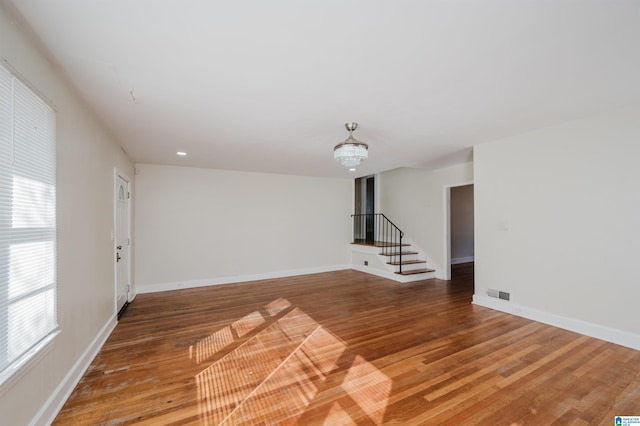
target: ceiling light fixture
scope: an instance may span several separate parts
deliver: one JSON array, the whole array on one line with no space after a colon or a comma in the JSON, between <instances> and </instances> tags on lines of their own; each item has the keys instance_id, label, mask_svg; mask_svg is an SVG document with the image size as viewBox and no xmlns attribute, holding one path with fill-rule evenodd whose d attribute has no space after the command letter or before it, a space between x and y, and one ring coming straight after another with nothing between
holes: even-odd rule
<instances>
[{"instance_id":1,"label":"ceiling light fixture","mask_svg":"<svg viewBox=\"0 0 640 426\"><path fill-rule=\"evenodd\" d=\"M176 155L181 156L186 156L187 154L187 153L182 151L178 151L177 153L176 151Z\"/></svg>"},{"instance_id":2,"label":"ceiling light fixture","mask_svg":"<svg viewBox=\"0 0 640 426\"><path fill-rule=\"evenodd\" d=\"M347 168L352 169L359 165L360 163L368 158L368 145L356 139L352 136L352 132L357 129L358 124L354 122L345 123L345 126L349 132L349 137L343 142L334 147L334 159Z\"/></svg>"}]
</instances>

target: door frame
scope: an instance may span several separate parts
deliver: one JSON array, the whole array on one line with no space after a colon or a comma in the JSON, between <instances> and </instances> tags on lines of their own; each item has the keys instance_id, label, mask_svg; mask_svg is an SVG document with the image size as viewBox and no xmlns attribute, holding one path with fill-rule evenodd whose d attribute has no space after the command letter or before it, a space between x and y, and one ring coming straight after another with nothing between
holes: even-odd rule
<instances>
[{"instance_id":1,"label":"door frame","mask_svg":"<svg viewBox=\"0 0 640 426\"><path fill-rule=\"evenodd\" d=\"M114 225L111 235L113 244L114 286L114 306L116 317L119 311L117 303L118 299L118 267L116 259L117 233L118 228L117 217L118 189L118 177L126 181L128 198L126 215L128 224L126 232L128 243L128 260L126 268L127 286L126 295L126 303L131 302L135 296L132 291L131 278L131 262L132 256L131 231L132 227L131 220L131 205L133 198L131 180L125 173L114 167L113 215Z\"/></svg>"},{"instance_id":2,"label":"door frame","mask_svg":"<svg viewBox=\"0 0 640 426\"><path fill-rule=\"evenodd\" d=\"M463 183L447 184L443 185L444 234L443 247L444 248L443 255L443 280L451 280L451 188L470 185L474 185L474 181L461 182ZM475 205L474 207L474 217L475 215Z\"/></svg>"}]
</instances>

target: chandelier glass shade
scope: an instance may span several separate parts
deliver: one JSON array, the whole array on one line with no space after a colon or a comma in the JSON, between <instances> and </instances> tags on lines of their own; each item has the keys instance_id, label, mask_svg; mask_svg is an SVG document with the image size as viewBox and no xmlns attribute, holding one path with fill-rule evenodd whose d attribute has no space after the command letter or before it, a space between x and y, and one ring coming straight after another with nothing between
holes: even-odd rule
<instances>
[{"instance_id":1,"label":"chandelier glass shade","mask_svg":"<svg viewBox=\"0 0 640 426\"><path fill-rule=\"evenodd\" d=\"M349 137L344 141L334 147L334 159L347 168L354 168L360 164L360 163L368 158L368 145L354 138L352 132L357 128L358 124L354 122L344 124L349 132Z\"/></svg>"}]
</instances>

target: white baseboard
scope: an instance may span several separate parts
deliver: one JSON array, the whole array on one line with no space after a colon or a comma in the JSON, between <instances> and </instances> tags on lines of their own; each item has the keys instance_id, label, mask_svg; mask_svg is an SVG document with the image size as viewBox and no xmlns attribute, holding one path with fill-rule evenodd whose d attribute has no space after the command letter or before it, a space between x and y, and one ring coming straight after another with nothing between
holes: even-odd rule
<instances>
[{"instance_id":1,"label":"white baseboard","mask_svg":"<svg viewBox=\"0 0 640 426\"><path fill-rule=\"evenodd\" d=\"M138 284L136 287L136 294L150 293L190 288L236 283L288 277L350 269L352 265L329 265L331 266L318 267L254 274L243 275L206 279L162 283L142 285Z\"/></svg>"},{"instance_id":2,"label":"white baseboard","mask_svg":"<svg viewBox=\"0 0 640 426\"><path fill-rule=\"evenodd\" d=\"M29 424L34 426L41 425L50 425L54 420L68 398L113 330L117 324L116 316L114 315L106 323L91 343L57 387Z\"/></svg>"},{"instance_id":3,"label":"white baseboard","mask_svg":"<svg viewBox=\"0 0 640 426\"><path fill-rule=\"evenodd\" d=\"M640 335L572 318L554 314L530 308L507 301L486 296L474 294L472 303L481 306L493 309L525 318L592 337L637 350L640 350Z\"/></svg>"},{"instance_id":4,"label":"white baseboard","mask_svg":"<svg viewBox=\"0 0 640 426\"><path fill-rule=\"evenodd\" d=\"M474 256L469 256L465 257L453 258L451 260L451 264L460 264L465 263L474 262Z\"/></svg>"}]
</instances>

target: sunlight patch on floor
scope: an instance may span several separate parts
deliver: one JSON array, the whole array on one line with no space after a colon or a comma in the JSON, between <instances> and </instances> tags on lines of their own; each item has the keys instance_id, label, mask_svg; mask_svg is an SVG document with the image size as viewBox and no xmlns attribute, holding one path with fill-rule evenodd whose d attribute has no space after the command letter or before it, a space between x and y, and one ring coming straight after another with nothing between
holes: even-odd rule
<instances>
[{"instance_id":1,"label":"sunlight patch on floor","mask_svg":"<svg viewBox=\"0 0 640 426\"><path fill-rule=\"evenodd\" d=\"M231 329L232 328L228 326L213 333L200 341L195 345L190 346L189 351L189 359L195 359L197 365L205 361L226 347L233 343L234 339Z\"/></svg>"},{"instance_id":2,"label":"sunlight patch on floor","mask_svg":"<svg viewBox=\"0 0 640 426\"><path fill-rule=\"evenodd\" d=\"M336 368L347 347L346 343L318 323L297 307L278 319L267 319L255 312L234 323L233 327L242 337L266 321L275 321L234 350L213 363L195 376L200 417L205 425L252 425L267 421L274 424L292 423L299 419L321 390L326 379ZM358 416L367 416L374 424L382 424L391 386L391 380L361 356L356 355L339 389L352 407L359 407ZM328 424L341 419L353 424L350 414L335 402L327 413ZM285 299L278 299L265 307L266 312L273 317L291 306Z\"/></svg>"},{"instance_id":3,"label":"sunlight patch on floor","mask_svg":"<svg viewBox=\"0 0 640 426\"><path fill-rule=\"evenodd\" d=\"M189 359L195 359L196 363L199 364L211 358L237 340L243 337L256 329L266 323L267 319L259 312L255 311L238 320L231 325L217 331L202 339L194 345L189 346ZM271 319L292 305L285 299L279 298L265 306L265 312Z\"/></svg>"},{"instance_id":4,"label":"sunlight patch on floor","mask_svg":"<svg viewBox=\"0 0 640 426\"><path fill-rule=\"evenodd\" d=\"M375 424L380 425L383 423L385 410L387 405L392 386L392 381L383 373L370 363L360 356L356 356L354 362L341 386Z\"/></svg>"}]
</instances>

